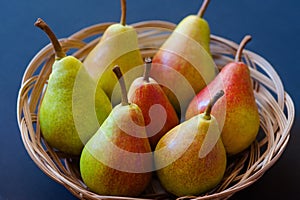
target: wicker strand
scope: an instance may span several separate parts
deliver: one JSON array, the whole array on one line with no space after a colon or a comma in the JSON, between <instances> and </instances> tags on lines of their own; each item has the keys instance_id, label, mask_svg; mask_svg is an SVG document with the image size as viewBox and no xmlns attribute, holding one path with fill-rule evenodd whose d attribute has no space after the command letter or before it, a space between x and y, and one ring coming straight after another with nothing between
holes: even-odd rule
<instances>
[{"instance_id":1,"label":"wicker strand","mask_svg":"<svg viewBox=\"0 0 300 200\"><path fill-rule=\"evenodd\" d=\"M249 186L257 181L271 167L276 163L284 151L288 143L290 136L290 132L295 116L295 110L293 102L289 95L285 91L279 76L272 66L262 57L248 50L244 50L244 61L249 67L251 77L253 80L253 88L257 104L259 108L260 119L261 135L247 150L235 157L229 159L228 165L223 180L217 187L205 194L199 196L181 197L177 199L196 199L200 200L209 199L227 199L239 191ZM38 116L38 112L41 100L43 96L48 77L51 72L51 66L54 61L54 53L51 45L49 44L39 51L31 61L25 70L18 96L17 109L17 119L23 142L26 150L31 158L41 170L51 178L64 186L75 196L81 199L93 200L106 199L169 199L173 198L160 186L159 181L155 179L143 195L138 198L128 197L106 196L99 195L89 191L82 181L80 176L78 164L78 158L71 158L61 152L51 148L43 139L39 126ZM138 39L142 55L152 57L158 49L175 27L175 24L162 21L148 21L132 24L136 29L138 33ZM83 29L73 34L67 38L59 40L64 50L75 49L74 56L82 61L97 43L106 29L111 23L103 23L94 25ZM233 56L238 48L237 44L219 36L211 35L211 51L216 64L220 68L229 62L233 60Z\"/></svg>"}]
</instances>

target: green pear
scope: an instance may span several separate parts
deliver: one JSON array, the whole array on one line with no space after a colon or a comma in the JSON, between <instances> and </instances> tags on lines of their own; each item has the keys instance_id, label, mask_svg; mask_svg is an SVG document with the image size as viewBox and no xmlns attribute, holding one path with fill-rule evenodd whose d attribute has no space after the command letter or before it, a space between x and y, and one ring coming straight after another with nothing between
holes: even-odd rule
<instances>
[{"instance_id":1,"label":"green pear","mask_svg":"<svg viewBox=\"0 0 300 200\"><path fill-rule=\"evenodd\" d=\"M125 84L120 70L117 66L114 71L120 80L120 84L122 89L122 103L114 107L111 113L94 136L90 139L84 148L80 160L80 172L84 182L90 190L99 194L104 195L131 196L137 196L143 192L151 180L151 171L153 163L153 158L148 155L152 155L150 145L147 136L142 112L139 107L135 104L128 102ZM149 156L144 156L146 154Z\"/></svg>"},{"instance_id":2,"label":"green pear","mask_svg":"<svg viewBox=\"0 0 300 200\"><path fill-rule=\"evenodd\" d=\"M79 155L81 152L85 142L94 134L109 114L112 108L110 101L104 92L99 89L95 92L96 84L88 74L80 61L76 58L72 56L66 56L53 32L49 27L42 19L38 19L35 25L45 31L52 43L56 54L56 58L53 64L51 73L48 81L48 85L41 103L39 114L39 121L42 134L49 145L65 153L75 155ZM85 132L82 136L79 134L76 127L75 120L80 122ZM90 101L94 108L89 108L84 105ZM74 95L75 87L78 89L75 97ZM73 118L76 116L80 116L75 119Z\"/></svg>"},{"instance_id":3,"label":"green pear","mask_svg":"<svg viewBox=\"0 0 300 200\"><path fill-rule=\"evenodd\" d=\"M112 69L115 65L119 65L121 67L125 81L127 89L136 77L142 75L142 69L137 67L143 65L143 60L139 48L138 44L137 33L135 29L131 26L126 25L126 0L121 0L122 10L122 14L120 23L111 25L105 31L102 38L99 42L92 50L87 56L84 61L84 65L89 73L95 80L99 81L99 86L103 89L114 105L121 101L121 94L119 85L117 83L118 81L114 75ZM115 86L116 88L114 93Z\"/></svg>"},{"instance_id":4,"label":"green pear","mask_svg":"<svg viewBox=\"0 0 300 200\"><path fill-rule=\"evenodd\" d=\"M218 124L215 118L210 114L211 108L216 100L223 94L221 90L210 102L205 112L194 117L182 123L174 128L165 135L162 138L157 145L154 156L156 168L158 168L157 175L163 186L167 191L178 196L198 195L214 188L222 179L224 175L227 161L226 152L220 136L220 132Z\"/></svg>"},{"instance_id":5,"label":"green pear","mask_svg":"<svg viewBox=\"0 0 300 200\"><path fill-rule=\"evenodd\" d=\"M210 53L210 30L209 25L206 20L202 18L207 6L208 6L209 0L205 0L197 15L191 15L186 17L178 24L176 28L154 56L153 61L153 66L151 72L151 76L161 84L170 101L175 108L178 114L185 110L191 99L215 77L216 73L216 67ZM186 85L182 85L186 80L186 84L192 88L188 90Z\"/></svg>"},{"instance_id":6,"label":"green pear","mask_svg":"<svg viewBox=\"0 0 300 200\"><path fill-rule=\"evenodd\" d=\"M258 108L255 100L252 83L250 75L250 71L247 65L241 61L241 55L245 45L251 38L250 36L246 36L241 43L236 55L235 61L229 63L223 67L221 71L213 81L206 87L198 93L190 103L186 113L186 119L188 119L203 112L210 98L210 94L213 93L221 88L224 88L225 95L217 103L213 108L212 113L216 118L222 128L222 140L228 154L233 155L238 153L244 150L250 146L256 138L259 130L260 121L259 117Z\"/></svg>"}]
</instances>

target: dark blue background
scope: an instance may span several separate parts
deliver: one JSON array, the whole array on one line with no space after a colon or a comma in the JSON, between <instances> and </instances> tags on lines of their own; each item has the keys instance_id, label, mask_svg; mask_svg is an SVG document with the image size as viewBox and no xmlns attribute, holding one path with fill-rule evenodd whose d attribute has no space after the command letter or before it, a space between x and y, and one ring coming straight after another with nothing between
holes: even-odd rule
<instances>
[{"instance_id":1,"label":"dark blue background","mask_svg":"<svg viewBox=\"0 0 300 200\"><path fill-rule=\"evenodd\" d=\"M119 20L119 0L52 0L46 1L30 0L26 1L16 0L1 0L0 7L0 91L1 98L0 139L0 199L18 200L29 199L75 199L64 187L58 184L44 174L29 157L22 143L16 120L16 99L22 76L27 65L32 58L48 41L44 34L32 25L37 17L41 17L50 24L60 38L65 37L87 26L102 22ZM210 22L211 33L239 42L246 33L252 35L253 39L247 48L265 57L274 67L280 76L288 93L292 96L297 108L300 101L300 80L299 76L300 70L299 48L300 28L300 2L295 0L230 0L222 1L212 0L212 1L204 17ZM300 165L299 151L300 147L300 129L299 110L291 134L291 138L286 150L278 162L258 181L248 188L234 195L232 199L284 199L292 199L299 195ZM131 23L146 20L165 20L177 23L185 16L196 12L202 0L128 0L128 13L127 22Z\"/></svg>"}]
</instances>

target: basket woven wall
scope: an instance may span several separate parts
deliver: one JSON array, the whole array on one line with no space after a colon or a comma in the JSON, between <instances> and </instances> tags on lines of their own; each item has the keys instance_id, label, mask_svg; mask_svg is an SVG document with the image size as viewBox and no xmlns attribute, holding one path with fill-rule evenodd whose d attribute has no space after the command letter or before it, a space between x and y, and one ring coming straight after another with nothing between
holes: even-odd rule
<instances>
[{"instance_id":1,"label":"basket woven wall","mask_svg":"<svg viewBox=\"0 0 300 200\"><path fill-rule=\"evenodd\" d=\"M279 159L287 145L290 137L290 130L294 120L294 107L293 102L290 97L285 91L279 76L270 64L260 56L252 52L244 50L244 60L248 65L250 69L256 101L259 107L261 132L255 142L244 152L234 157L229 159L227 169L224 177L222 181L216 188L201 196L197 197L188 197L198 199L227 199L235 193L254 183L257 180ZM81 180L78 167L78 158L73 158L67 157L63 153L55 151L44 142L39 127L38 119L37 115L40 103L40 100L43 95L45 85L51 71L51 67L54 60L54 53L51 45L49 44L36 54L28 66L24 74L18 97L17 110L18 122L23 142L27 152L40 169L50 177L67 188L72 193L77 197L81 199L136 199L129 197L124 197L102 196L89 191ZM144 57L153 55L175 27L172 23L161 21L147 21L138 23L133 25L138 32L141 51ZM61 44L65 50L72 49L73 55L82 60L97 43L102 34L111 23L104 23L85 28L65 39L60 40ZM211 50L216 64L220 67L231 61L237 49L237 44L223 38L211 35ZM148 189L137 199L146 198L160 199L177 198L165 192L160 186L158 181L154 178ZM179 197L178 199L182 199L187 197Z\"/></svg>"}]
</instances>

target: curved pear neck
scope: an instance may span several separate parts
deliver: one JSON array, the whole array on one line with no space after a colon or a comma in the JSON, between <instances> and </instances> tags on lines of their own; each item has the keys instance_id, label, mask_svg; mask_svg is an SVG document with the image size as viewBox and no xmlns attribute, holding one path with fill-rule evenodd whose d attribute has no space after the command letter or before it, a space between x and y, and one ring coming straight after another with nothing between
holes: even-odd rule
<instances>
[{"instance_id":1,"label":"curved pear neck","mask_svg":"<svg viewBox=\"0 0 300 200\"><path fill-rule=\"evenodd\" d=\"M235 58L235 62L241 62L242 54L243 51L246 45L250 40L251 42L252 37L250 35L246 35L241 42L238 48Z\"/></svg>"},{"instance_id":2,"label":"curved pear neck","mask_svg":"<svg viewBox=\"0 0 300 200\"><path fill-rule=\"evenodd\" d=\"M132 26L128 26L128 25L123 26L123 25L119 23L115 23L115 24L110 25L105 31L100 41L104 41L116 36L120 35L124 33L128 34L132 33L132 34L136 34L136 33ZM134 36L136 35L132 35ZM129 35L128 36L129 38Z\"/></svg>"},{"instance_id":3,"label":"curved pear neck","mask_svg":"<svg viewBox=\"0 0 300 200\"><path fill-rule=\"evenodd\" d=\"M65 57L66 57L66 55L61 46L57 38L54 33L48 25L40 18L38 18L34 25L38 27L44 31L46 33L50 40L54 48L56 57L56 60L59 60Z\"/></svg>"},{"instance_id":4,"label":"curved pear neck","mask_svg":"<svg viewBox=\"0 0 300 200\"><path fill-rule=\"evenodd\" d=\"M214 97L212 98L207 106L206 110L205 110L203 118L207 120L210 120L211 118L211 114L212 108L217 101L224 95L224 91L222 90L221 90L220 91L216 93Z\"/></svg>"}]
</instances>

